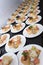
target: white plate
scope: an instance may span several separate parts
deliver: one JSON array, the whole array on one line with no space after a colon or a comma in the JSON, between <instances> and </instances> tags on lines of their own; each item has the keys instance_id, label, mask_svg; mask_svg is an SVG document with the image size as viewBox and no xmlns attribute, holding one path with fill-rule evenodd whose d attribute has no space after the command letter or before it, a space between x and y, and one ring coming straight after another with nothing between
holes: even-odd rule
<instances>
[{"instance_id":1,"label":"white plate","mask_svg":"<svg viewBox=\"0 0 43 65\"><path fill-rule=\"evenodd\" d=\"M37 15L42 11L39 10L37 10L33 12L39 11L36 13ZM30 17L31 15L29 12L27 16Z\"/></svg>"},{"instance_id":2,"label":"white plate","mask_svg":"<svg viewBox=\"0 0 43 65\"><path fill-rule=\"evenodd\" d=\"M33 22L30 23L27 18L26 23L27 25L32 24L38 23L42 18L39 14L38 17L37 21Z\"/></svg>"},{"instance_id":3,"label":"white plate","mask_svg":"<svg viewBox=\"0 0 43 65\"><path fill-rule=\"evenodd\" d=\"M25 23L21 23L22 27L20 30L13 29L13 26L11 24L11 32L13 33L17 33L24 29L25 25Z\"/></svg>"},{"instance_id":4,"label":"white plate","mask_svg":"<svg viewBox=\"0 0 43 65\"><path fill-rule=\"evenodd\" d=\"M0 47L1 47L7 43L8 43L10 36L9 34L4 34L2 35L7 35L7 37L5 41L1 44L0 43Z\"/></svg>"},{"instance_id":5,"label":"white plate","mask_svg":"<svg viewBox=\"0 0 43 65\"><path fill-rule=\"evenodd\" d=\"M41 7L37 6L36 5L35 10L37 10Z\"/></svg>"},{"instance_id":6,"label":"white plate","mask_svg":"<svg viewBox=\"0 0 43 65\"><path fill-rule=\"evenodd\" d=\"M37 8L35 8L33 11L40 10ZM32 9L29 10L32 11Z\"/></svg>"},{"instance_id":7,"label":"white plate","mask_svg":"<svg viewBox=\"0 0 43 65\"><path fill-rule=\"evenodd\" d=\"M8 32L9 31L10 31L11 28L10 28L6 31L4 32L1 28L0 30L0 34L3 34Z\"/></svg>"},{"instance_id":8,"label":"white plate","mask_svg":"<svg viewBox=\"0 0 43 65\"><path fill-rule=\"evenodd\" d=\"M41 7L37 6L37 10L38 9Z\"/></svg>"},{"instance_id":9,"label":"white plate","mask_svg":"<svg viewBox=\"0 0 43 65\"><path fill-rule=\"evenodd\" d=\"M42 11L38 10L35 10L38 12L36 13L37 15ZM31 15L29 12L27 16L30 17Z\"/></svg>"},{"instance_id":10,"label":"white plate","mask_svg":"<svg viewBox=\"0 0 43 65\"><path fill-rule=\"evenodd\" d=\"M36 10L38 11L37 14L38 14L42 11L38 10Z\"/></svg>"},{"instance_id":11,"label":"white plate","mask_svg":"<svg viewBox=\"0 0 43 65\"><path fill-rule=\"evenodd\" d=\"M43 29L43 26L40 24L34 24L38 26L39 30L36 34L33 34L29 35L26 30L29 26L26 27L23 32L23 35L28 38L33 38L38 36L42 33Z\"/></svg>"},{"instance_id":12,"label":"white plate","mask_svg":"<svg viewBox=\"0 0 43 65\"><path fill-rule=\"evenodd\" d=\"M19 65L23 65L21 62L22 52L25 50L29 50L33 47L31 46L35 46L37 49L41 50L40 57L39 55L40 63L39 65L43 65L43 48L40 46L35 44L31 44L29 45L28 45L21 49L19 53L18 52L17 56L19 60Z\"/></svg>"},{"instance_id":13,"label":"white plate","mask_svg":"<svg viewBox=\"0 0 43 65\"><path fill-rule=\"evenodd\" d=\"M7 52L13 52L14 53L18 51L24 46L26 42L26 38L22 35L18 35L19 36L21 36L21 43L18 48L14 49L16 48L10 48L8 45L8 43L6 44L5 49ZM17 35L16 35L11 38L15 38Z\"/></svg>"},{"instance_id":14,"label":"white plate","mask_svg":"<svg viewBox=\"0 0 43 65\"><path fill-rule=\"evenodd\" d=\"M15 17L15 22L18 23L24 23L24 22L27 18L25 15L25 19L23 21L17 20Z\"/></svg>"},{"instance_id":15,"label":"white plate","mask_svg":"<svg viewBox=\"0 0 43 65\"><path fill-rule=\"evenodd\" d=\"M9 65L18 65L18 60L16 55L12 53L8 53L4 54L1 58L1 59L5 56L11 56L12 58L13 59L11 64ZM7 59L6 58L6 60L7 60Z\"/></svg>"}]
</instances>

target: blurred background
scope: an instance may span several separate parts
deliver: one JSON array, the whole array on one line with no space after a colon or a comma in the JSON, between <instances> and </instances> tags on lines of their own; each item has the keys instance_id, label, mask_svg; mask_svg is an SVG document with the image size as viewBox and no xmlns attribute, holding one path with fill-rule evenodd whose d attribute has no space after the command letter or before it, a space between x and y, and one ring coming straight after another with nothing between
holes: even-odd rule
<instances>
[{"instance_id":1,"label":"blurred background","mask_svg":"<svg viewBox=\"0 0 43 65\"><path fill-rule=\"evenodd\" d=\"M17 8L22 2L24 0L0 0L0 27L4 25L5 24L6 24L8 18L11 16L12 12L14 12Z\"/></svg>"}]
</instances>

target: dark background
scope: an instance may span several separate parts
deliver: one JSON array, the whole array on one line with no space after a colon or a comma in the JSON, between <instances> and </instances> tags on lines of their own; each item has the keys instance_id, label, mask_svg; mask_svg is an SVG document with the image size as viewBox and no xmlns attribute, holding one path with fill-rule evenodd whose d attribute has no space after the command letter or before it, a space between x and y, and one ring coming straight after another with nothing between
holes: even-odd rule
<instances>
[{"instance_id":1,"label":"dark background","mask_svg":"<svg viewBox=\"0 0 43 65\"><path fill-rule=\"evenodd\" d=\"M43 47L43 33L35 38L30 39L26 38L26 40L27 40L25 45L31 44L35 44L39 45ZM40 6L41 13L38 15L41 15L43 17L43 0L40 0L39 6ZM0 56L2 56L5 52L6 54L5 48L5 44L4 46L0 48ZM43 25L43 18L42 19L39 23ZM14 33L13 35L10 31L8 32L11 36L11 38L14 34L15 35ZM18 34L22 34L23 30L19 33L16 34Z\"/></svg>"}]
</instances>

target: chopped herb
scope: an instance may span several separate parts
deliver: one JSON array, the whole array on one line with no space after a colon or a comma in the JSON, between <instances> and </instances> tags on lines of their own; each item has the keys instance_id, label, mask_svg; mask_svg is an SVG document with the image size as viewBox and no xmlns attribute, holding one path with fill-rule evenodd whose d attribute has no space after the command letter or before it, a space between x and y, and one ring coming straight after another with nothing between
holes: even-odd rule
<instances>
[{"instance_id":1,"label":"chopped herb","mask_svg":"<svg viewBox=\"0 0 43 65\"><path fill-rule=\"evenodd\" d=\"M36 50L36 47L32 46L32 50Z\"/></svg>"},{"instance_id":2,"label":"chopped herb","mask_svg":"<svg viewBox=\"0 0 43 65\"><path fill-rule=\"evenodd\" d=\"M34 26L30 26L29 29L32 29L33 27Z\"/></svg>"},{"instance_id":3,"label":"chopped herb","mask_svg":"<svg viewBox=\"0 0 43 65\"><path fill-rule=\"evenodd\" d=\"M23 52L22 55L26 57L28 54L28 52Z\"/></svg>"}]
</instances>

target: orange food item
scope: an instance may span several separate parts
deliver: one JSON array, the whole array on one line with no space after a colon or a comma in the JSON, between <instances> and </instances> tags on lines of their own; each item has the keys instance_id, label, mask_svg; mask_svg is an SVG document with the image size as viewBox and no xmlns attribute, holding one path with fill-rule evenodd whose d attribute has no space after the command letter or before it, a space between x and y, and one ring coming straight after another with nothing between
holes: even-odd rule
<instances>
[{"instance_id":1,"label":"orange food item","mask_svg":"<svg viewBox=\"0 0 43 65\"><path fill-rule=\"evenodd\" d=\"M34 61L35 64L38 64L40 62L38 58L35 58Z\"/></svg>"}]
</instances>

